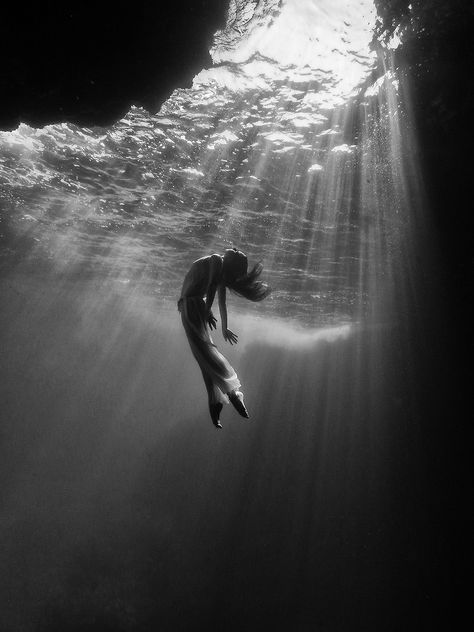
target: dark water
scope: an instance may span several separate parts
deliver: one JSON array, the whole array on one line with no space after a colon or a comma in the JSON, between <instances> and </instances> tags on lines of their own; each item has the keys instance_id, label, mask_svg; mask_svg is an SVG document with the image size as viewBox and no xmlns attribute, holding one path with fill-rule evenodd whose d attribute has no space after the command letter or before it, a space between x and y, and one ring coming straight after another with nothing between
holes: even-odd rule
<instances>
[{"instance_id":1,"label":"dark water","mask_svg":"<svg viewBox=\"0 0 474 632\"><path fill-rule=\"evenodd\" d=\"M136 108L110 129L86 129L63 125L0 134L0 179L2 186L1 310L2 352L1 374L2 432L1 578L2 630L256 630L267 626L284 630L417 630L440 614L449 579L438 571L447 545L433 491L445 493L429 464L441 454L427 426L441 409L441 379L434 369L444 346L430 337L435 251L425 204L409 98L404 84L390 69L390 50L374 78L375 59L368 49L372 26L371 5L300 2L283 4L280 22L277 3L254 15L255 29L240 15L238 39L219 33L215 52L216 67L198 77L192 90L178 90L154 117ZM252 420L244 421L226 406L219 434L210 424L203 385L177 318L175 304L186 269L195 258L234 245L246 250L252 261L262 260L274 293L257 306L230 297L230 326L239 333L239 346L225 349L243 383Z\"/></svg>"}]
</instances>

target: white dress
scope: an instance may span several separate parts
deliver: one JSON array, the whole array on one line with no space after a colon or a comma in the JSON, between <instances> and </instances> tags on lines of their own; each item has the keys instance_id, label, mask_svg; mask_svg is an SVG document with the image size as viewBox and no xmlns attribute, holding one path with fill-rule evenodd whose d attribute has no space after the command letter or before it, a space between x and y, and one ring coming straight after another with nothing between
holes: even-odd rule
<instances>
[{"instance_id":1,"label":"white dress","mask_svg":"<svg viewBox=\"0 0 474 632\"><path fill-rule=\"evenodd\" d=\"M235 371L229 362L218 350L211 337L206 315L207 311L204 299L209 286L214 280L220 278L222 259L219 255L214 254L200 259L194 262L184 280L178 307L181 314L182 323L193 354L201 369L205 384L207 389L210 406L220 403L228 403L227 394L234 390L239 390L240 382Z\"/></svg>"}]
</instances>

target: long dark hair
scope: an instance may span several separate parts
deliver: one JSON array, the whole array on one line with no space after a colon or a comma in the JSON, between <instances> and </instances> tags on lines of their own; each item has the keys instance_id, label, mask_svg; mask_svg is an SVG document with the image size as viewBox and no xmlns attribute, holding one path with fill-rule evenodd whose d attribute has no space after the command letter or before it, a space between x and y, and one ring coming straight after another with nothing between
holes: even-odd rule
<instances>
[{"instance_id":1,"label":"long dark hair","mask_svg":"<svg viewBox=\"0 0 474 632\"><path fill-rule=\"evenodd\" d=\"M256 302L263 300L270 294L271 288L265 283L259 280L259 278L263 270L263 266L260 262L255 264L249 273L247 270L247 258L245 254L235 248L227 250L224 262L224 280L226 285L230 290L251 301Z\"/></svg>"}]
</instances>

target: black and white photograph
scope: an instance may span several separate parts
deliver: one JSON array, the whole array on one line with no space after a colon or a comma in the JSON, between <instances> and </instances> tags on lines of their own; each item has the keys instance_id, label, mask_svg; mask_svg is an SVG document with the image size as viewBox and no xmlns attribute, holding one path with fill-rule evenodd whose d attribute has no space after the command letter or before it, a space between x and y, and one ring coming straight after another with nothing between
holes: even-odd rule
<instances>
[{"instance_id":1,"label":"black and white photograph","mask_svg":"<svg viewBox=\"0 0 474 632\"><path fill-rule=\"evenodd\" d=\"M464 629L469 618L473 526L471 476L472 308L474 4L466 0L184 0L123 3L97 2L6 3L1 9L0 84L0 632L448 632Z\"/></svg>"}]
</instances>

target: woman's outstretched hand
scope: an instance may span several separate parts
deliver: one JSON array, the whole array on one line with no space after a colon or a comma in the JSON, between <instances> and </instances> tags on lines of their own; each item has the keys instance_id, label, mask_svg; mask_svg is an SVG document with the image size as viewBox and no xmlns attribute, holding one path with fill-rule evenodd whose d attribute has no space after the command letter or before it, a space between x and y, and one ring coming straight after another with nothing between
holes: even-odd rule
<instances>
[{"instance_id":1,"label":"woman's outstretched hand","mask_svg":"<svg viewBox=\"0 0 474 632\"><path fill-rule=\"evenodd\" d=\"M237 344L238 340L238 336L230 330L228 329L223 329L223 334L224 340L228 341L231 345L233 344Z\"/></svg>"},{"instance_id":2,"label":"woman's outstretched hand","mask_svg":"<svg viewBox=\"0 0 474 632\"><path fill-rule=\"evenodd\" d=\"M210 329L216 329L216 326L217 320L212 313L213 312L210 312L207 318L207 321Z\"/></svg>"}]
</instances>

